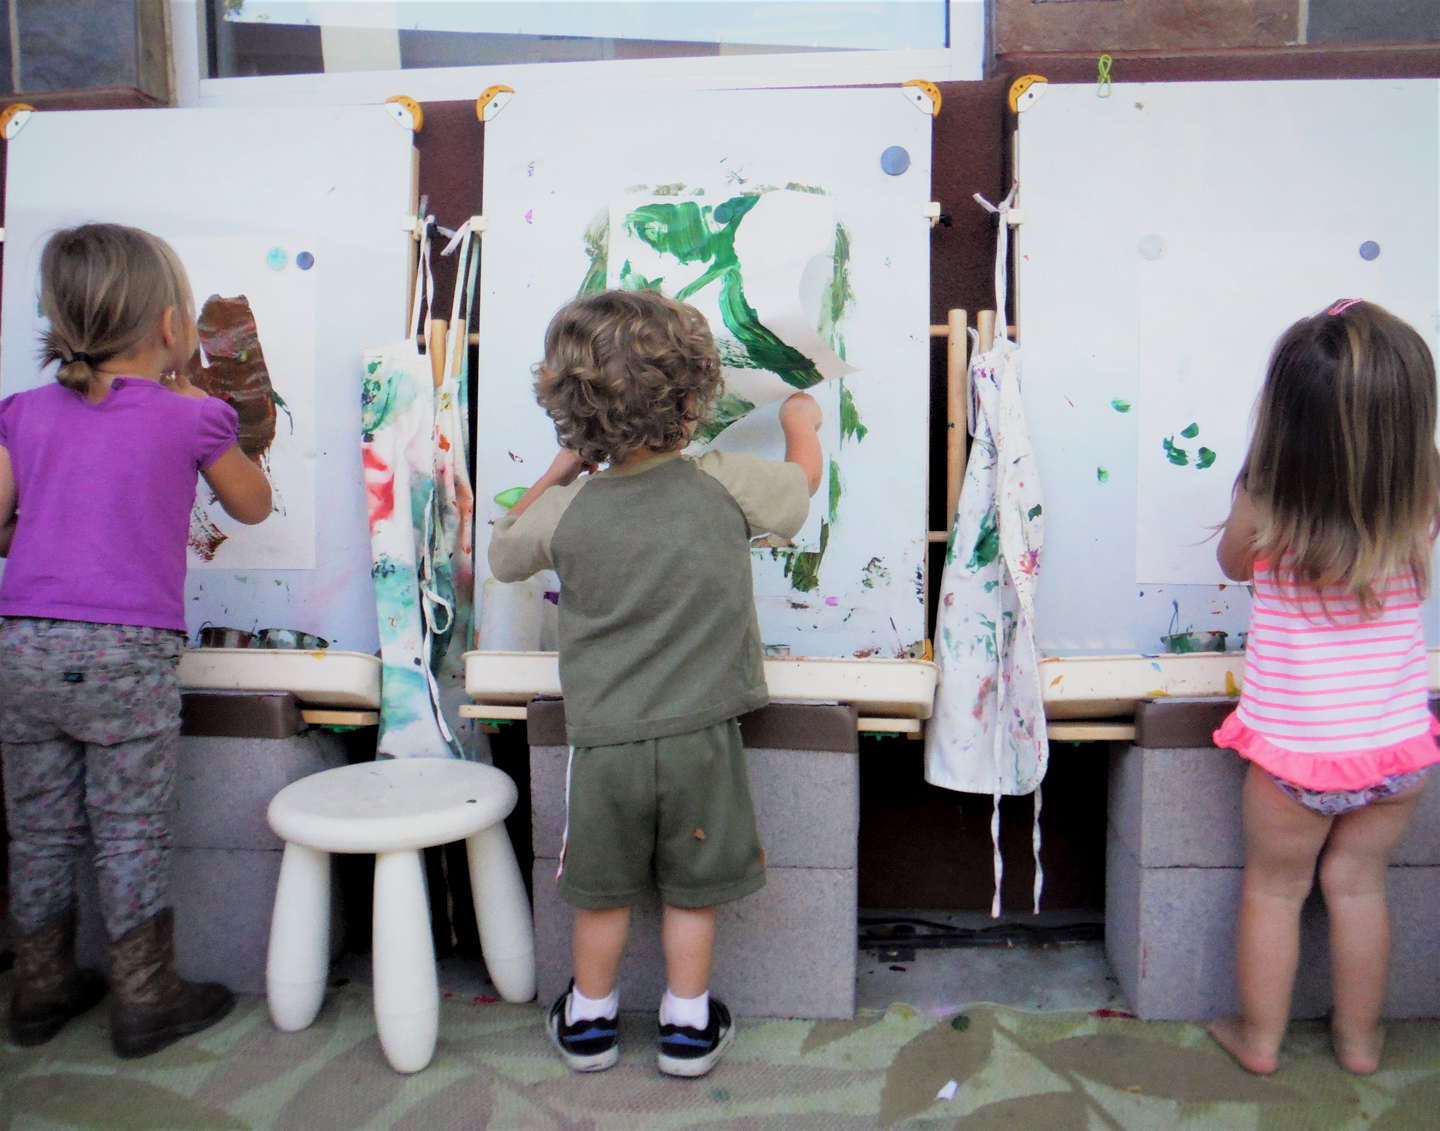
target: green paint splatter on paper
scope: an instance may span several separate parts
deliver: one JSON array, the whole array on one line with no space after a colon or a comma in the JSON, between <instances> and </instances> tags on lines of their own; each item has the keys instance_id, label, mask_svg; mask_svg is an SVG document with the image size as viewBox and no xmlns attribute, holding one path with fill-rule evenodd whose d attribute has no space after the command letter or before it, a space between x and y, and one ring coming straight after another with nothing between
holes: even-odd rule
<instances>
[{"instance_id":1,"label":"green paint splatter on paper","mask_svg":"<svg viewBox=\"0 0 1440 1131\"><path fill-rule=\"evenodd\" d=\"M1032 520L1039 516L1044 512L1041 504L1036 504L1027 514L1027 519Z\"/></svg>"},{"instance_id":2,"label":"green paint splatter on paper","mask_svg":"<svg viewBox=\"0 0 1440 1131\"><path fill-rule=\"evenodd\" d=\"M673 295L681 303L714 281L720 283L719 306L723 322L760 368L771 370L796 389L807 389L823 380L812 361L761 324L757 313L745 299L738 258L734 248L736 229L760 197L742 194L712 208L692 202L644 204L627 215L625 229L658 252L672 256L682 264L710 263L701 275Z\"/></svg>"},{"instance_id":3,"label":"green paint splatter on paper","mask_svg":"<svg viewBox=\"0 0 1440 1131\"><path fill-rule=\"evenodd\" d=\"M639 272L634 270L628 258L622 266L619 276L620 289L631 291L645 289L662 290L663 278L649 279Z\"/></svg>"},{"instance_id":4,"label":"green paint splatter on paper","mask_svg":"<svg viewBox=\"0 0 1440 1131\"><path fill-rule=\"evenodd\" d=\"M1127 413L1131 411L1132 406L1130 402L1119 398L1115 398L1110 402L1113 409L1120 413Z\"/></svg>"},{"instance_id":5,"label":"green paint splatter on paper","mask_svg":"<svg viewBox=\"0 0 1440 1131\"><path fill-rule=\"evenodd\" d=\"M845 358L845 343L837 327L853 302L853 292L850 287L848 265L850 254L850 239L848 231L842 224L837 224L835 230L832 277L826 288L822 302L818 333L826 340L839 357Z\"/></svg>"},{"instance_id":6,"label":"green paint splatter on paper","mask_svg":"<svg viewBox=\"0 0 1440 1131\"><path fill-rule=\"evenodd\" d=\"M515 487L502 492L494 496L494 502L508 510L516 505L526 492L528 488L520 487Z\"/></svg>"},{"instance_id":7,"label":"green paint splatter on paper","mask_svg":"<svg viewBox=\"0 0 1440 1131\"><path fill-rule=\"evenodd\" d=\"M840 387L840 427L842 444L848 440L861 441L868 433L868 428L862 423L854 402L852 394L842 377L838 382Z\"/></svg>"},{"instance_id":8,"label":"green paint splatter on paper","mask_svg":"<svg viewBox=\"0 0 1440 1131\"><path fill-rule=\"evenodd\" d=\"M825 195L824 187L816 186L806 185L795 182L788 182L784 188L788 191L793 191L813 194L818 195Z\"/></svg>"},{"instance_id":9,"label":"green paint splatter on paper","mask_svg":"<svg viewBox=\"0 0 1440 1131\"><path fill-rule=\"evenodd\" d=\"M1178 466L1186 466L1189 462L1189 455L1187 451L1174 445L1173 438L1165 438L1162 443L1167 459L1171 464Z\"/></svg>"},{"instance_id":10,"label":"green paint splatter on paper","mask_svg":"<svg viewBox=\"0 0 1440 1131\"><path fill-rule=\"evenodd\" d=\"M609 241L609 212L608 208L597 213L584 232L583 241L590 264L578 293L582 295L606 290ZM638 186L642 191L645 186Z\"/></svg>"},{"instance_id":11,"label":"green paint splatter on paper","mask_svg":"<svg viewBox=\"0 0 1440 1131\"><path fill-rule=\"evenodd\" d=\"M1211 467L1214 463L1217 457L1217 453L1212 450L1202 446L1198 451L1198 457L1195 466L1199 469L1205 469Z\"/></svg>"},{"instance_id":12,"label":"green paint splatter on paper","mask_svg":"<svg viewBox=\"0 0 1440 1131\"><path fill-rule=\"evenodd\" d=\"M818 551L791 550L786 554L787 558L783 575L789 578L793 589L803 592L814 592L819 586L819 570L828 545L830 526L828 522L822 522L821 528L820 547Z\"/></svg>"},{"instance_id":13,"label":"green paint splatter on paper","mask_svg":"<svg viewBox=\"0 0 1440 1131\"><path fill-rule=\"evenodd\" d=\"M1109 482L1110 474L1108 469L1102 466L1097 466L1096 471L1096 477L1098 482L1103 484Z\"/></svg>"},{"instance_id":14,"label":"green paint splatter on paper","mask_svg":"<svg viewBox=\"0 0 1440 1131\"><path fill-rule=\"evenodd\" d=\"M881 557L872 557L862 571L862 588L873 589L878 584L889 585L891 578L891 572L884 566Z\"/></svg>"},{"instance_id":15,"label":"green paint splatter on paper","mask_svg":"<svg viewBox=\"0 0 1440 1131\"><path fill-rule=\"evenodd\" d=\"M708 418L695 429L694 438L703 443L711 441L733 423L755 409L754 405L744 398L729 394L723 394L712 404Z\"/></svg>"},{"instance_id":16,"label":"green paint splatter on paper","mask_svg":"<svg viewBox=\"0 0 1440 1131\"><path fill-rule=\"evenodd\" d=\"M670 184L657 185L653 191L653 195L670 197L679 196L686 186L682 183L674 183Z\"/></svg>"},{"instance_id":17,"label":"green paint splatter on paper","mask_svg":"<svg viewBox=\"0 0 1440 1131\"><path fill-rule=\"evenodd\" d=\"M1192 439L1198 436L1199 430L1198 423L1193 422L1179 433L1185 438Z\"/></svg>"},{"instance_id":18,"label":"green paint splatter on paper","mask_svg":"<svg viewBox=\"0 0 1440 1131\"><path fill-rule=\"evenodd\" d=\"M987 513L982 521L979 533L970 558L964 566L968 571L973 572L995 561L999 552L998 511L992 508Z\"/></svg>"},{"instance_id":19,"label":"green paint splatter on paper","mask_svg":"<svg viewBox=\"0 0 1440 1131\"><path fill-rule=\"evenodd\" d=\"M838 463L832 458L829 462L828 511L830 523L838 522L838 507L843 491Z\"/></svg>"}]
</instances>

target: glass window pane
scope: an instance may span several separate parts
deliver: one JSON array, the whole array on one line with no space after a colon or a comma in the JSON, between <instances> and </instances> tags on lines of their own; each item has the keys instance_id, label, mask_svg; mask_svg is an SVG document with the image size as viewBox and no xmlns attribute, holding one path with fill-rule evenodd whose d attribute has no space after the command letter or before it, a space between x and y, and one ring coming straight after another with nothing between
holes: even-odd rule
<instances>
[{"instance_id":1,"label":"glass window pane","mask_svg":"<svg viewBox=\"0 0 1440 1131\"><path fill-rule=\"evenodd\" d=\"M946 0L785 0L781 3L752 0L570 0L505 0L501 3L458 0L207 0L211 77L353 70L812 51L893 50L946 47Z\"/></svg>"}]
</instances>

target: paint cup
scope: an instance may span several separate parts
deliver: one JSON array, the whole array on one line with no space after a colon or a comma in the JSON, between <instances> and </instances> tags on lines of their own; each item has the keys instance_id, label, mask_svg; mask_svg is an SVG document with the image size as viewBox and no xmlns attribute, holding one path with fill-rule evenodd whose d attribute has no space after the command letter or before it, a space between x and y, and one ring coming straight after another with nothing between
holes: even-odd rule
<instances>
[{"instance_id":1,"label":"paint cup","mask_svg":"<svg viewBox=\"0 0 1440 1131\"><path fill-rule=\"evenodd\" d=\"M328 648L328 640L299 630L278 628L261 629L256 637L259 648L274 649L323 650Z\"/></svg>"},{"instance_id":2,"label":"paint cup","mask_svg":"<svg viewBox=\"0 0 1440 1131\"><path fill-rule=\"evenodd\" d=\"M198 631L199 644L200 648L252 648L255 638L253 633L235 628L209 625L207 621Z\"/></svg>"},{"instance_id":3,"label":"paint cup","mask_svg":"<svg viewBox=\"0 0 1440 1131\"><path fill-rule=\"evenodd\" d=\"M1225 651L1227 633L1223 631L1170 633L1160 638L1167 654L1217 653Z\"/></svg>"}]
</instances>

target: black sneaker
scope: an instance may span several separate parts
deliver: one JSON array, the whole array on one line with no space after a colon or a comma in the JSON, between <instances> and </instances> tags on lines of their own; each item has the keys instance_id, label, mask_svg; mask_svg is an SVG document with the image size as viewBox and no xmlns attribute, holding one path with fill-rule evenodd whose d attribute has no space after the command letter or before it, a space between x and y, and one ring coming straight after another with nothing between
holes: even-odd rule
<instances>
[{"instance_id":1,"label":"black sneaker","mask_svg":"<svg viewBox=\"0 0 1440 1131\"><path fill-rule=\"evenodd\" d=\"M576 1072L592 1072L605 1070L613 1066L619 1058L618 1035L618 1017L602 1019L577 1021L574 1025L566 1023L566 1009L574 984L573 979L567 991L558 998L552 1006L547 1019L547 1033L567 1065Z\"/></svg>"},{"instance_id":2,"label":"black sneaker","mask_svg":"<svg viewBox=\"0 0 1440 1131\"><path fill-rule=\"evenodd\" d=\"M669 1075L684 1077L698 1077L707 1074L715 1065L733 1041L734 1029L729 1011L723 1003L712 997L709 1002L709 1020L704 1030L674 1025L660 1025L659 1071Z\"/></svg>"}]
</instances>

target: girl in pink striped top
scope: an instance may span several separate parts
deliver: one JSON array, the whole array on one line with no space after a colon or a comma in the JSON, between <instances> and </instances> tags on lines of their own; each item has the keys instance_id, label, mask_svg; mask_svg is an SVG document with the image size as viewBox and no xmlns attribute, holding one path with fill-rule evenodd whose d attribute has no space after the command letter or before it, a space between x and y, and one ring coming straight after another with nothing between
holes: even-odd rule
<instances>
[{"instance_id":1,"label":"girl in pink striped top","mask_svg":"<svg viewBox=\"0 0 1440 1131\"><path fill-rule=\"evenodd\" d=\"M1428 668L1419 611L1429 585L1440 498L1440 454L1436 448L1436 376L1429 349L1411 327L1370 302L1345 300L1291 327L1276 346L1256 409L1255 429L1217 554L1226 576L1255 585L1241 704L1215 734L1216 745L1233 748L1251 762L1243 797L1247 855L1237 935L1240 1017L1216 1021L1209 1031L1247 1070L1273 1072L1288 1018L1298 954L1300 908L1318 874L1330 921L1333 996L1332 1039L1339 1060L1352 1072L1374 1072L1384 1037L1378 1022L1388 990L1390 941L1385 870L1419 803L1428 766L1440 760L1434 735L1440 730L1428 707Z\"/></svg>"}]
</instances>

